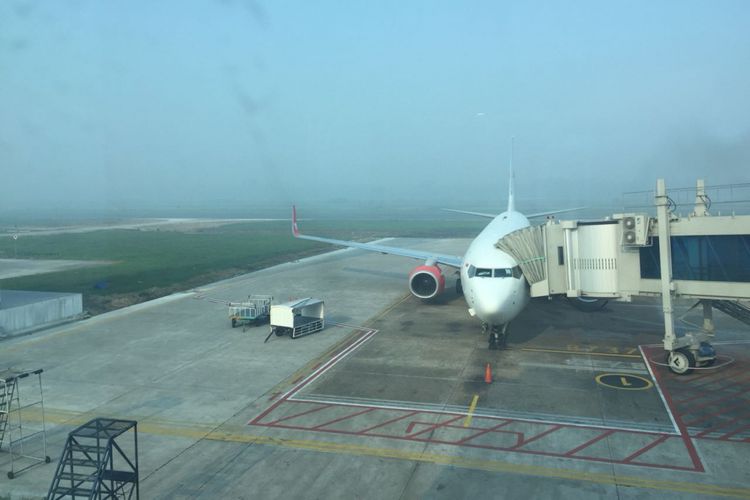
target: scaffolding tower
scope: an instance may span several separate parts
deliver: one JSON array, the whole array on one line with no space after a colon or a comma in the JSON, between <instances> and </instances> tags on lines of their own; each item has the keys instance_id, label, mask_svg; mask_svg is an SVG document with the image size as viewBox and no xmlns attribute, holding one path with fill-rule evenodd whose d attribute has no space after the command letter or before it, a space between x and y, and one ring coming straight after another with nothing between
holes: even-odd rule
<instances>
[{"instance_id":1,"label":"scaffolding tower","mask_svg":"<svg viewBox=\"0 0 750 500\"><path fill-rule=\"evenodd\" d=\"M7 452L10 457L10 470L6 473L9 479L15 478L17 474L34 466L50 462L50 458L47 454L47 448L43 393L41 377L43 369L31 370L30 371L10 369L0 371L0 450ZM37 376L37 383L33 384L34 388L21 395L21 382L33 375ZM24 420L24 413L32 414L37 412L40 420Z\"/></svg>"}]
</instances>

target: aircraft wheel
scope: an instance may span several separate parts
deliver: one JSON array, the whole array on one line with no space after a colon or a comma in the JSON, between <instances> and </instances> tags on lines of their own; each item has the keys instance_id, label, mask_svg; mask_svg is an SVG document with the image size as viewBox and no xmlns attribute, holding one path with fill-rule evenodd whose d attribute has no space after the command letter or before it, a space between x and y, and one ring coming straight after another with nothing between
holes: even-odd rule
<instances>
[{"instance_id":1,"label":"aircraft wheel","mask_svg":"<svg viewBox=\"0 0 750 500\"><path fill-rule=\"evenodd\" d=\"M667 361L670 371L679 375L687 375L691 373L696 365L695 356L687 349L683 348L671 352L667 354Z\"/></svg>"},{"instance_id":2,"label":"aircraft wheel","mask_svg":"<svg viewBox=\"0 0 750 500\"><path fill-rule=\"evenodd\" d=\"M456 282L456 293L460 296L464 295L463 294L463 290L462 286L461 281L459 278Z\"/></svg>"}]
</instances>

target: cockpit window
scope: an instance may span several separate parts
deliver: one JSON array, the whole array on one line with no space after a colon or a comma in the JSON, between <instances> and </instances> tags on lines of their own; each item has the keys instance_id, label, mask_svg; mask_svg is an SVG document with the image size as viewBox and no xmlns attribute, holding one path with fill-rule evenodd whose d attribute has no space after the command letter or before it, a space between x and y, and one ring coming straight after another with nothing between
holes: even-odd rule
<instances>
[{"instance_id":1,"label":"cockpit window","mask_svg":"<svg viewBox=\"0 0 750 500\"><path fill-rule=\"evenodd\" d=\"M469 278L477 277L490 278L508 278L512 277L517 279L522 277L522 272L518 266L511 268L498 268L494 269L486 268L477 268L473 266L469 266L468 273Z\"/></svg>"}]
</instances>

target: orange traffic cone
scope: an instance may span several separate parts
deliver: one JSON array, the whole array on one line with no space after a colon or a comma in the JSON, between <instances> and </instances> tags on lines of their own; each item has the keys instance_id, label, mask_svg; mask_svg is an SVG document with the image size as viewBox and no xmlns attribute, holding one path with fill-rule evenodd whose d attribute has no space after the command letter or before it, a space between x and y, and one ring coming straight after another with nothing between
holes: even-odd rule
<instances>
[{"instance_id":1,"label":"orange traffic cone","mask_svg":"<svg viewBox=\"0 0 750 500\"><path fill-rule=\"evenodd\" d=\"M492 383L492 377L491 364L487 362L485 369L484 381L488 384Z\"/></svg>"}]
</instances>

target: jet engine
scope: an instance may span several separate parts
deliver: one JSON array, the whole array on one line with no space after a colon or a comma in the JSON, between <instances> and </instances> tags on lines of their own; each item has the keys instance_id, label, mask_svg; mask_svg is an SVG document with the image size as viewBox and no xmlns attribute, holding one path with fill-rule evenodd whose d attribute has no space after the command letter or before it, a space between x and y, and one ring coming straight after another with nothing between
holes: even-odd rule
<instances>
[{"instance_id":1,"label":"jet engine","mask_svg":"<svg viewBox=\"0 0 750 500\"><path fill-rule=\"evenodd\" d=\"M445 287L445 278L438 266L434 265L422 265L415 268L409 275L409 287L412 294L421 299L431 299L442 293Z\"/></svg>"}]
</instances>

